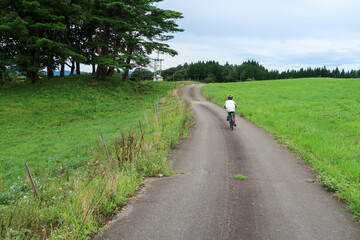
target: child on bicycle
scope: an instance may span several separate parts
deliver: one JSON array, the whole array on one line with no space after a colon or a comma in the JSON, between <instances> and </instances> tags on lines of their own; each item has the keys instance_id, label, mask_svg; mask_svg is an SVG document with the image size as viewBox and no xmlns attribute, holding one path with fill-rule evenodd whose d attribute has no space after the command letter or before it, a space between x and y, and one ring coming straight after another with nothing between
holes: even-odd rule
<instances>
[{"instance_id":1,"label":"child on bicycle","mask_svg":"<svg viewBox=\"0 0 360 240\"><path fill-rule=\"evenodd\" d=\"M232 114L234 121L234 126L236 127L235 110L236 106L237 107L236 103L231 99L233 99L233 95L229 94L231 95L228 95L228 100L225 102L224 107L227 111L228 112L227 121L229 118L230 114Z\"/></svg>"}]
</instances>

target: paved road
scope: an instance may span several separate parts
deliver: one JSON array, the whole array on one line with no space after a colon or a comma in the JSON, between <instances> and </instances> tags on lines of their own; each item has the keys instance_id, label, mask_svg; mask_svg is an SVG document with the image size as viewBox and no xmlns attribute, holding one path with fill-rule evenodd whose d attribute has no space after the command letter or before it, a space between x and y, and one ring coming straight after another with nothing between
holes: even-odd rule
<instances>
[{"instance_id":1,"label":"paved road","mask_svg":"<svg viewBox=\"0 0 360 240\"><path fill-rule=\"evenodd\" d=\"M345 210L345 206L327 192L317 183L310 183L306 180L316 179L310 168L281 146L262 130L243 119L239 119L237 128L231 133L225 120L225 110L205 100L201 95L201 85L192 85L183 89L184 97L190 101L196 114L196 125L188 138L178 145L172 157L176 161L173 169L185 173L165 178L151 180L129 205L106 228L103 235L98 236L98 239L154 240L189 239L242 239L246 240L259 239L322 239L349 239L360 240L360 224L352 222L352 214ZM247 180L243 181L234 178L238 173L247 176Z\"/></svg>"}]
</instances>

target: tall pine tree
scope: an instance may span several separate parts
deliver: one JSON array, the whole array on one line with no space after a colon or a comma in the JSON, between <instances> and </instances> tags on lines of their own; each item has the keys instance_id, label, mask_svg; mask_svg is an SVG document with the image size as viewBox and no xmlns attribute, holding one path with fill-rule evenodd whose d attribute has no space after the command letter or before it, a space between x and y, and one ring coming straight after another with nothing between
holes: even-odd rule
<instances>
[{"instance_id":1,"label":"tall pine tree","mask_svg":"<svg viewBox=\"0 0 360 240\"><path fill-rule=\"evenodd\" d=\"M10 56L7 64L12 66L20 72L25 74L33 83L39 81L39 71L49 66L48 70L51 70L54 64L53 59L55 52L60 53L76 54L63 43L58 41L58 34L66 30L66 26L63 23L64 18L59 11L57 11L59 5L68 3L68 0L50 1L43 0L31 1L13 1L6 0L1 1L2 17L0 25L2 43Z\"/></svg>"}]
</instances>

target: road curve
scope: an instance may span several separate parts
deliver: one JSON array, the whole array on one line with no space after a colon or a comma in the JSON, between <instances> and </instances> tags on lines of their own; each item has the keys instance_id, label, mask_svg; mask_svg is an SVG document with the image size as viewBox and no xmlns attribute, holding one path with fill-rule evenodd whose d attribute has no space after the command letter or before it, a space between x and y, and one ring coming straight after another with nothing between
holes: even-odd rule
<instances>
[{"instance_id":1,"label":"road curve","mask_svg":"<svg viewBox=\"0 0 360 240\"><path fill-rule=\"evenodd\" d=\"M116 239L137 240L152 239L156 240L185 239L242 239L246 240L259 239L272 239L276 240L289 239L325 239L360 240L360 225L352 220L352 214L345 210L345 206L329 193L318 183L311 183L310 179L316 179L310 168L289 151L282 147L265 132L247 121L238 117L238 127L232 132L225 121L226 111L218 106L206 101L201 94L201 84L183 87L183 96L190 101L196 115L196 124L189 136L178 145L171 158L175 161L172 169L184 173L165 178L153 179L135 196L133 200L95 239ZM238 180L233 177L238 174L246 175L247 180Z\"/></svg>"}]
</instances>

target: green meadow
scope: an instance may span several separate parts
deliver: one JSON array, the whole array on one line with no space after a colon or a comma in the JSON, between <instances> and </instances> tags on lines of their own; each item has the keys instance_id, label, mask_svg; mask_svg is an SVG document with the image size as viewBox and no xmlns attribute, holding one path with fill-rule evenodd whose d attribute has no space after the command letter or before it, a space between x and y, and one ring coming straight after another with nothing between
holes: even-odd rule
<instances>
[{"instance_id":1,"label":"green meadow","mask_svg":"<svg viewBox=\"0 0 360 240\"><path fill-rule=\"evenodd\" d=\"M298 79L217 84L209 84L203 87L203 94L210 100L220 105L224 103L228 94L233 94L238 107L236 113L270 132L275 138L297 154L312 166L313 170L317 172L318 178L328 190L347 202L350 210L354 212L356 216L360 217L360 79L309 78L311 79Z\"/></svg>"},{"instance_id":2,"label":"green meadow","mask_svg":"<svg viewBox=\"0 0 360 240\"><path fill-rule=\"evenodd\" d=\"M0 184L7 187L11 184L20 176L26 175L25 163L35 168L35 174L40 176L51 172L53 167L61 167L82 158L91 153L91 149L95 142L102 134L106 139L110 139L122 130L139 125L138 121L151 116L157 101L157 96L161 97L166 95L171 86L169 83L122 83L115 78L107 82L101 82L96 85L87 85L92 76L80 76L68 77L62 80L47 81L33 85L26 85L0 90L0 97Z\"/></svg>"},{"instance_id":3,"label":"green meadow","mask_svg":"<svg viewBox=\"0 0 360 240\"><path fill-rule=\"evenodd\" d=\"M0 130L1 134L0 143L1 147L0 154L1 173L15 169L26 163L31 164L84 143L98 137L101 133L105 135L137 123L139 119L144 118L144 110L156 105L157 95L165 95L170 88L169 83L137 83L131 83L121 84L115 81L100 83L94 86L88 86L89 76L69 77L63 80L55 80L33 85L26 85L0 90Z\"/></svg>"},{"instance_id":4,"label":"green meadow","mask_svg":"<svg viewBox=\"0 0 360 240\"><path fill-rule=\"evenodd\" d=\"M169 82L125 82L114 77L105 82L94 84L88 84L93 78L89 75L67 77L63 79L46 80L37 84L16 86L0 90L0 239L90 239L127 201L140 187L146 176L166 176L172 174L169 153L180 137L185 136L192 123L192 114L188 104L178 96L177 91ZM38 192L36 197L28 179L24 165L28 164Z\"/></svg>"}]
</instances>

